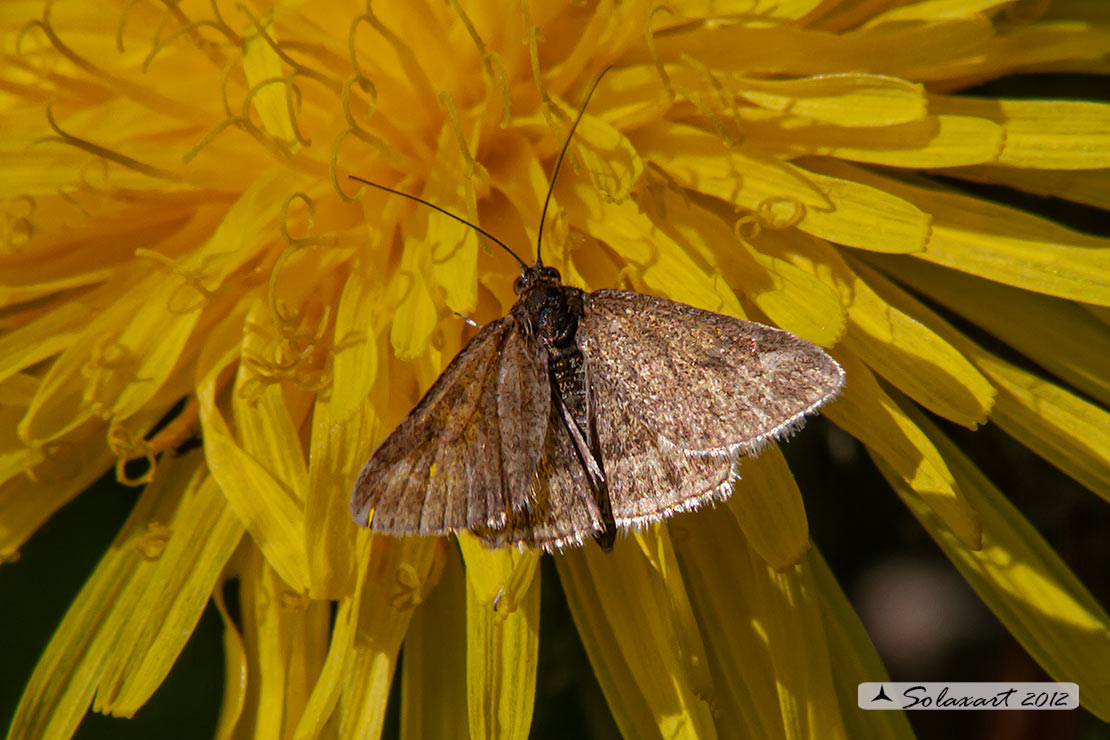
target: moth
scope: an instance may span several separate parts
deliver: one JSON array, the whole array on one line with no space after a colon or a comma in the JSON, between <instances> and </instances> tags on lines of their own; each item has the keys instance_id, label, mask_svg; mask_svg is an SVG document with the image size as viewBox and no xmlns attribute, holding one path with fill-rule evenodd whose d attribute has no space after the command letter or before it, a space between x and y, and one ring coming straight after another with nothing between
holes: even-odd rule
<instances>
[{"instance_id":1,"label":"moth","mask_svg":"<svg viewBox=\"0 0 1110 740\"><path fill-rule=\"evenodd\" d=\"M608 552L619 530L643 525L730 495L738 459L796 431L812 413L838 393L845 379L841 366L822 349L788 332L652 296L621 290L585 291L563 284L559 271L541 262L542 225L563 158L599 77L574 121L555 166L540 222L536 263L528 265L494 236L427 201L358 177L352 179L415 200L468 225L513 255L522 266L513 286L517 299L508 315L485 326L459 352L412 411L373 452L354 484L350 506L356 523L383 534L437 536L466 529L491 548L535 546L549 551L580 544L591 536Z\"/></svg>"}]
</instances>

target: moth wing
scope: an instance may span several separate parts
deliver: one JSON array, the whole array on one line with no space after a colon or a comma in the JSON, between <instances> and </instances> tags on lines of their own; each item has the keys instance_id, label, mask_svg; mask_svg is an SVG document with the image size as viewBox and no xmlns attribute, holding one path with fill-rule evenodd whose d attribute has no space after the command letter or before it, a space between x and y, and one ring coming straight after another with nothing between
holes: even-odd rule
<instances>
[{"instance_id":1,"label":"moth wing","mask_svg":"<svg viewBox=\"0 0 1110 740\"><path fill-rule=\"evenodd\" d=\"M373 453L356 480L350 505L356 522L375 531L392 534L442 535L451 530L502 527L510 510L525 505L516 501L528 495L544 442L551 404L546 354L538 342L523 333L511 315L488 324L456 356L409 415L392 431Z\"/></svg>"},{"instance_id":2,"label":"moth wing","mask_svg":"<svg viewBox=\"0 0 1110 740\"><path fill-rule=\"evenodd\" d=\"M602 290L584 296L585 315L579 325L578 342L594 377L620 392L623 401L647 409L651 426L681 448L694 453L724 451L750 453L797 428L804 418L838 393L843 383L843 370L824 350L787 332L651 296L617 290Z\"/></svg>"},{"instance_id":3,"label":"moth wing","mask_svg":"<svg viewBox=\"0 0 1110 740\"><path fill-rule=\"evenodd\" d=\"M593 499L583 466L579 461L568 433L558 416L558 412L552 403L541 454L532 483L526 506L512 511L502 527L481 529L474 532L488 548L518 546L541 547L549 551L580 544L601 529L601 517L596 503Z\"/></svg>"},{"instance_id":4,"label":"moth wing","mask_svg":"<svg viewBox=\"0 0 1110 740\"><path fill-rule=\"evenodd\" d=\"M843 383L843 370L820 348L784 331L634 292L604 290L586 295L577 338L590 372L600 443L615 519L622 526L640 524L670 512L693 508L706 499L726 495L737 456L756 453L761 447L800 428L805 416L836 395Z\"/></svg>"}]
</instances>

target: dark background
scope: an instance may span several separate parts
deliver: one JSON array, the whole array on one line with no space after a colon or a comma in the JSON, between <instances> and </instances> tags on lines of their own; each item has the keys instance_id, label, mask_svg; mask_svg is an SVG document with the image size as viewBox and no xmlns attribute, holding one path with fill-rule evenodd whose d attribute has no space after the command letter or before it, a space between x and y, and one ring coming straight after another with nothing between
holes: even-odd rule
<instances>
[{"instance_id":1,"label":"dark background","mask_svg":"<svg viewBox=\"0 0 1110 740\"><path fill-rule=\"evenodd\" d=\"M867 625L894 680L1050 681L991 614L889 488L857 442L820 417L783 448L804 495L812 536ZM0 567L0 728L7 729L25 684L56 626L136 502L139 490L120 486L108 475L49 520L21 551L21 560ZM989 424L975 433L933 417L1036 527L1104 606L1110 603L1110 506ZM532 735L536 738L619 738L571 620L551 559L545 556L539 670ZM214 732L222 692L223 668L220 619L211 604L171 673L149 703L130 721L89 714L75 736L80 739L207 738ZM909 719L920 739L989 740L1036 738L1110 739L1110 727L1082 710L1075 712L909 712ZM1021 75L988 83L964 94L1018 98L1110 99L1105 78L1077 75ZM947 184L1046 216L1078 230L1110 237L1110 220L1103 211L1062 201L946 179ZM943 315L990 350L1026 367L1029 363L987 335L934 305ZM921 603L935 610L926 631L903 626ZM397 735L396 690L384 737Z\"/></svg>"}]
</instances>

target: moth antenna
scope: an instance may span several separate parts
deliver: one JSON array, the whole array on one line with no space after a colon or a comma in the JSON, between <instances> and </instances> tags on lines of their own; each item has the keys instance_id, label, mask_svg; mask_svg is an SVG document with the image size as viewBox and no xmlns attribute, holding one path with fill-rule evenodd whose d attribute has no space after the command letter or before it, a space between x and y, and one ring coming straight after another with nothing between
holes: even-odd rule
<instances>
[{"instance_id":1,"label":"moth antenna","mask_svg":"<svg viewBox=\"0 0 1110 740\"><path fill-rule=\"evenodd\" d=\"M353 175L349 175L350 179L393 194L398 195L424 205L469 227L489 239L507 252L521 265L522 269L527 269L528 265L502 241L487 231L459 216L417 196Z\"/></svg>"},{"instance_id":2,"label":"moth antenna","mask_svg":"<svg viewBox=\"0 0 1110 740\"><path fill-rule=\"evenodd\" d=\"M543 229L547 212L560 169L575 131L585 112L588 104L601 79L612 69L612 65L604 68L593 83L574 120L555 165L541 215L537 240L537 254L536 265L542 267L542 258L541 254Z\"/></svg>"}]
</instances>

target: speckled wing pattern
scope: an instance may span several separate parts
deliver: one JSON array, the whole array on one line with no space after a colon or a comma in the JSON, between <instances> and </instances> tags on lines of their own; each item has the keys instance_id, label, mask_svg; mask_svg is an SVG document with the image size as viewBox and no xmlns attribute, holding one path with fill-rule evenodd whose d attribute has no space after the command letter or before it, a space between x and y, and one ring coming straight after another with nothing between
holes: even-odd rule
<instances>
[{"instance_id":1,"label":"speckled wing pattern","mask_svg":"<svg viewBox=\"0 0 1110 740\"><path fill-rule=\"evenodd\" d=\"M521 545L552 550L580 544L601 529L601 517L596 502L592 499L584 468L577 458L570 438L559 419L553 403L547 426L545 443L531 484L524 496L514 499L515 506L502 526L473 531L487 546L493 548Z\"/></svg>"},{"instance_id":2,"label":"speckled wing pattern","mask_svg":"<svg viewBox=\"0 0 1110 740\"><path fill-rule=\"evenodd\" d=\"M614 516L619 526L635 526L728 494L736 457L759 452L762 447L799 429L805 417L838 393L843 383L843 370L820 348L787 332L643 294L605 289L586 295L576 340L589 368L601 450Z\"/></svg>"},{"instance_id":3,"label":"speckled wing pattern","mask_svg":"<svg viewBox=\"0 0 1110 740\"><path fill-rule=\"evenodd\" d=\"M395 534L442 535L454 530L490 531L505 528L512 496L522 497L529 491L545 445L551 406L551 392L543 348L532 338L524 335L514 318L504 317L484 327L452 361L414 409L380 445L357 478L350 505L355 521L377 532Z\"/></svg>"}]
</instances>

